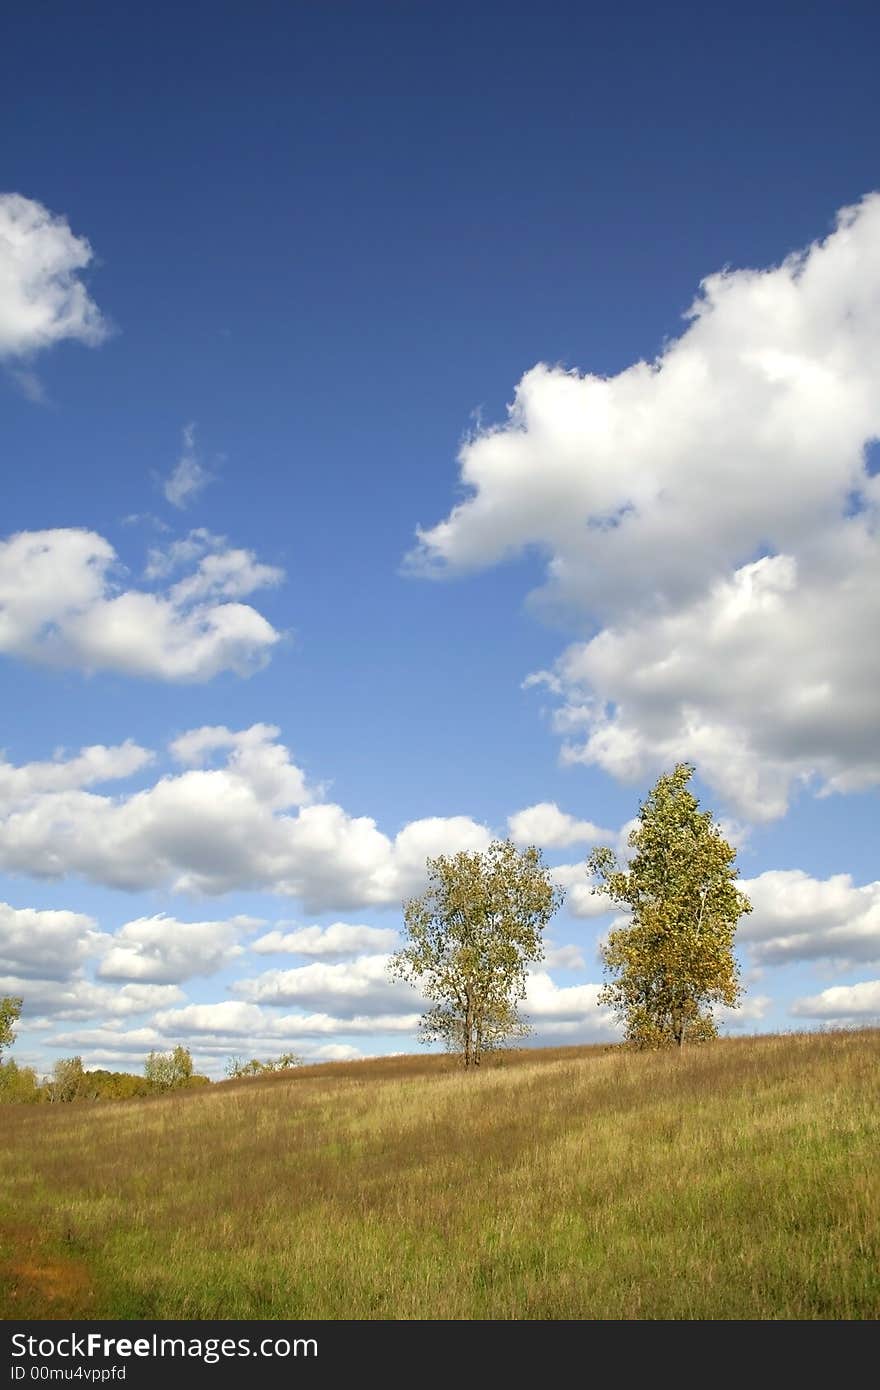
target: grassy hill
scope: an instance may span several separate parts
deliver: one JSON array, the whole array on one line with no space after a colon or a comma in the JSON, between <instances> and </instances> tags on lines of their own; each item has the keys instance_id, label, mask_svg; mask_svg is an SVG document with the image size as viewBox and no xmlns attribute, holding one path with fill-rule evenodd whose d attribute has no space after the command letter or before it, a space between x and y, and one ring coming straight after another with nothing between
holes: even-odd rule
<instances>
[{"instance_id":1,"label":"grassy hill","mask_svg":"<svg viewBox=\"0 0 880 1390\"><path fill-rule=\"evenodd\" d=\"M678 1056L589 1047L508 1052L467 1076L446 1057L411 1057L324 1066L177 1095L110 1104L4 1108L0 1115L0 1311L5 1317L508 1318L876 1318L880 1313L880 1030L726 1040Z\"/></svg>"}]
</instances>

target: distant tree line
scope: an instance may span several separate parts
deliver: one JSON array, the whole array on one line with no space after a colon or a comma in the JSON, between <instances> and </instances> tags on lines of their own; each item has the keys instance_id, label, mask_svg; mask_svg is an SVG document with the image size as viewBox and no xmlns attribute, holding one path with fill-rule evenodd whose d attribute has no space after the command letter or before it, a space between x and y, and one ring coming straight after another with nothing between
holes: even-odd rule
<instances>
[{"instance_id":1,"label":"distant tree line","mask_svg":"<svg viewBox=\"0 0 880 1390\"><path fill-rule=\"evenodd\" d=\"M226 1067L226 1075L231 1079L237 1079L256 1076L289 1070L300 1065L302 1060L296 1053L288 1052L274 1059L270 1058L263 1060L255 1058L248 1060L238 1056L229 1057Z\"/></svg>"},{"instance_id":2,"label":"distant tree line","mask_svg":"<svg viewBox=\"0 0 880 1390\"><path fill-rule=\"evenodd\" d=\"M167 1054L151 1052L145 1062L143 1075L100 1068L87 1070L80 1055L57 1060L50 1076L40 1079L34 1068L18 1065L14 1059L0 1060L0 1103L69 1103L83 1101L127 1100L179 1089L190 1089L210 1084L207 1076L195 1073L190 1052L180 1045ZM3 998L0 1002L0 1037L6 1047L12 1042L12 1029L20 1014L21 999ZM3 1020L8 1024L4 1037Z\"/></svg>"},{"instance_id":3,"label":"distant tree line","mask_svg":"<svg viewBox=\"0 0 880 1390\"><path fill-rule=\"evenodd\" d=\"M86 1070L80 1055L57 1060L50 1076L40 1079L33 1067L21 1066L12 1058L3 1060L3 1052L13 1044L15 1026L20 1017L22 999L4 996L0 1001L0 1104L65 1103L88 1101L126 1100L174 1091L189 1090L210 1085L207 1075L196 1073L190 1051L181 1045L166 1053L152 1051L145 1060L143 1075L99 1068ZM230 1077L253 1076L284 1070L299 1065L300 1059L291 1052L276 1059L256 1059L230 1058L226 1072Z\"/></svg>"}]
</instances>

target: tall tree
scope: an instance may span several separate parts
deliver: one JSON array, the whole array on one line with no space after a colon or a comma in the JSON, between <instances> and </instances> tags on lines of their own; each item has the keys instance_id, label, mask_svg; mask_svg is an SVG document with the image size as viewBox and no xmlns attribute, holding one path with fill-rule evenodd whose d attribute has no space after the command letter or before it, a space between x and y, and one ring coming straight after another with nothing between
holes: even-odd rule
<instances>
[{"instance_id":1,"label":"tall tree","mask_svg":"<svg viewBox=\"0 0 880 1390\"><path fill-rule=\"evenodd\" d=\"M736 850L725 840L710 811L699 811L699 802L687 788L695 769L680 763L673 772L660 777L639 811L638 823L628 838L632 853L628 868L621 868L608 847L596 848L587 860L596 892L603 892L631 914L629 922L611 931L602 949L608 980L600 997L625 1024L627 1039L642 1048L701 1041L718 1036L711 1006L721 1003L734 1007L741 995L738 966L732 950L739 917L751 911L751 903L737 887Z\"/></svg>"},{"instance_id":2,"label":"tall tree","mask_svg":"<svg viewBox=\"0 0 880 1390\"><path fill-rule=\"evenodd\" d=\"M14 1028L20 1017L22 1002L21 998L6 996L0 999L0 1057L6 1047L11 1046L14 1039Z\"/></svg>"},{"instance_id":3,"label":"tall tree","mask_svg":"<svg viewBox=\"0 0 880 1390\"><path fill-rule=\"evenodd\" d=\"M461 1054L466 1067L479 1065L483 1053L511 1036L529 1032L515 1007L525 994L527 966L543 957L542 932L563 898L562 892L553 883L537 849L531 847L519 852L510 841L496 841L484 852L465 852L427 860L428 886L425 893L403 904L407 944L390 960L391 976L414 984L433 1005L422 1018L421 1031L424 1041L441 1041Z\"/></svg>"}]
</instances>

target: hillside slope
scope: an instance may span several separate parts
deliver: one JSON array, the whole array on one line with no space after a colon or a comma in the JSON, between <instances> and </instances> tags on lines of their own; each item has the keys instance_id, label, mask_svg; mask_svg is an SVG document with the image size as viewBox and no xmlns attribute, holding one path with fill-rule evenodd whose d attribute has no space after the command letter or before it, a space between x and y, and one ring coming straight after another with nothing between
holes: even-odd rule
<instances>
[{"instance_id":1,"label":"hillside slope","mask_svg":"<svg viewBox=\"0 0 880 1390\"><path fill-rule=\"evenodd\" d=\"M880 1316L880 1030L720 1041L678 1056L599 1048L528 1050L500 1056L478 1073L465 1075L444 1057L400 1058L322 1067L175 1096L123 1103L4 1108L0 1120L0 1310L4 1317L626 1318L870 1318Z\"/></svg>"}]
</instances>

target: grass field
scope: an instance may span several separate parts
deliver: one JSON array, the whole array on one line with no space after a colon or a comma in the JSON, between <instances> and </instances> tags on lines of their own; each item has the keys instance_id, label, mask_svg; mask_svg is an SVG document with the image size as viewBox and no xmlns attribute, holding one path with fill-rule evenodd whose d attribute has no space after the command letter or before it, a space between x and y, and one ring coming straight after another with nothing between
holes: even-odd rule
<instances>
[{"instance_id":1,"label":"grass field","mask_svg":"<svg viewBox=\"0 0 880 1390\"><path fill-rule=\"evenodd\" d=\"M325 1066L183 1094L122 1103L3 1107L0 1123L0 1313L8 1317L223 1318L726 1318L861 1319L880 1316L880 1030L726 1040L678 1055L575 1048L507 1053L467 1076L446 1057L412 1057Z\"/></svg>"}]
</instances>

